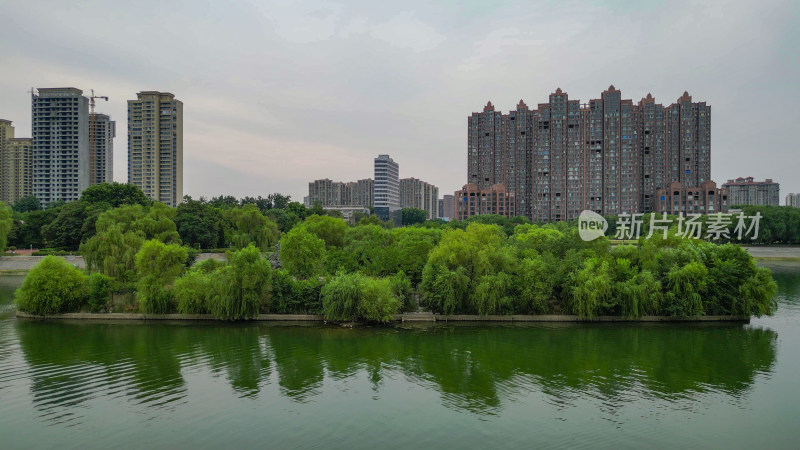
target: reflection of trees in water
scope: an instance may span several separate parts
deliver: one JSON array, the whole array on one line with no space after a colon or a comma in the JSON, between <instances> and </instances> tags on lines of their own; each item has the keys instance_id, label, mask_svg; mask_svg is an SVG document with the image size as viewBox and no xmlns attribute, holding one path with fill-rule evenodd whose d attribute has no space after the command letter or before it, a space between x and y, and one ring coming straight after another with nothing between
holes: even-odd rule
<instances>
[{"instance_id":1,"label":"reflection of trees in water","mask_svg":"<svg viewBox=\"0 0 800 450\"><path fill-rule=\"evenodd\" d=\"M181 368L224 373L235 391L254 398L275 370L281 394L301 403L320 393L325 376L338 380L349 379L363 370L377 392L388 375L398 374L438 390L446 407L487 414L497 411L504 403L533 391L542 391L551 403L565 407L573 404L587 394L612 408L640 395L668 398L693 397L711 389L738 397L751 387L758 373L771 371L775 361L777 335L774 331L733 325L616 325L512 326L439 326L406 330L390 328L344 329L333 327L284 327L256 325L177 325L69 324L19 321L18 326L22 348L32 376L35 402L44 412L54 406L72 407L102 390L135 398L148 406L170 407L187 395Z\"/></svg>"},{"instance_id":2,"label":"reflection of trees in water","mask_svg":"<svg viewBox=\"0 0 800 450\"><path fill-rule=\"evenodd\" d=\"M284 327L279 328L267 328L268 332L270 347L273 353L275 366L281 391L284 395L301 402L318 393L324 377L322 356L321 351L323 342L318 329L305 327Z\"/></svg>"},{"instance_id":3,"label":"reflection of trees in water","mask_svg":"<svg viewBox=\"0 0 800 450\"><path fill-rule=\"evenodd\" d=\"M193 356L198 356L200 362L204 362L214 374L224 370L233 389L247 397L256 397L260 391L262 381L270 377L271 359L262 330L258 327L245 324L243 325L217 326L201 328L197 334L197 346Z\"/></svg>"},{"instance_id":4,"label":"reflection of trees in water","mask_svg":"<svg viewBox=\"0 0 800 450\"><path fill-rule=\"evenodd\" d=\"M784 264L773 264L766 265L773 271L773 277L777 283L778 287L778 296L781 302L785 302L797 304L800 297L800 276L798 276L798 268L796 264L792 265Z\"/></svg>"},{"instance_id":5,"label":"reflection of trees in water","mask_svg":"<svg viewBox=\"0 0 800 450\"><path fill-rule=\"evenodd\" d=\"M180 372L181 366L178 356L187 345L185 334L180 329L170 330L138 325L106 324L79 324L19 321L17 328L23 353L28 364L34 405L41 411L43 417L54 418L72 414L74 407L102 393L111 397L130 397L150 407L169 408L185 396L185 384Z\"/></svg>"}]
</instances>

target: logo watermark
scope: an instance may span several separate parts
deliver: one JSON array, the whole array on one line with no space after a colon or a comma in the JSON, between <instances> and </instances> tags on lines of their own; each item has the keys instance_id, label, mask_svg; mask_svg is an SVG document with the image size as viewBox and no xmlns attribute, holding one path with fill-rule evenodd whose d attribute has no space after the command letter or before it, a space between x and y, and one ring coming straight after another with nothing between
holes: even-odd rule
<instances>
[{"instance_id":1,"label":"logo watermark","mask_svg":"<svg viewBox=\"0 0 800 450\"><path fill-rule=\"evenodd\" d=\"M593 211L585 210L580 213L578 220L579 234L582 240L587 241L591 241L605 235L608 228L608 222L604 217Z\"/></svg>"},{"instance_id":2,"label":"logo watermark","mask_svg":"<svg viewBox=\"0 0 800 450\"><path fill-rule=\"evenodd\" d=\"M760 220L762 217L759 211L754 216L747 216L741 212L735 215L730 213L714 213L706 215L696 214L689 214L685 217L682 212L677 216L670 217L666 214L623 213L618 216L615 225L614 239L625 240L638 240L642 235L642 228L649 215L649 227L646 239L656 234L660 234L663 239L667 239L670 233L670 228L676 223L675 231L672 235L687 239L700 239L717 240L734 238L740 240L747 238L754 240L758 238ZM604 235L609 226L606 219L594 211L584 210L579 216L578 220L579 234L582 240L591 241Z\"/></svg>"}]
</instances>

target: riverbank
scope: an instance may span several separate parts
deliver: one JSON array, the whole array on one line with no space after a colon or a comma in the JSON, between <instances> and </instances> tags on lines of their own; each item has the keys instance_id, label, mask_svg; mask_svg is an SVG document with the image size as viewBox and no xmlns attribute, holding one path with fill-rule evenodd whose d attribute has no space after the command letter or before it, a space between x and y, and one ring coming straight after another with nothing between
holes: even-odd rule
<instances>
[{"instance_id":1,"label":"riverbank","mask_svg":"<svg viewBox=\"0 0 800 450\"><path fill-rule=\"evenodd\" d=\"M657 316L644 316L637 318L632 318L617 316L600 316L592 318L587 318L571 315L444 315L424 313L410 313L394 315L395 322L550 322L572 322L577 323L600 322L641 322L645 323L660 322L734 322L749 323L751 317L745 316L707 316L685 317ZM209 321L225 322L207 314L190 315L184 314L151 314L129 313L68 313L49 315L37 315L16 310L16 318L39 320L71 320L104 321ZM249 321L256 321L275 322L279 321L292 322L326 322L322 315L286 314L261 314L256 318Z\"/></svg>"}]
</instances>

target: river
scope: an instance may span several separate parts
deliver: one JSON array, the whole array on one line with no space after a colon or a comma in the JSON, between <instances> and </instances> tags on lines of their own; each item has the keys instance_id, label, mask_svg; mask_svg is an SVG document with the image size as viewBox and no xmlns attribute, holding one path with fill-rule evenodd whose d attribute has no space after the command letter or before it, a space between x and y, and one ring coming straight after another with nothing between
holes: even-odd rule
<instances>
[{"instance_id":1,"label":"river","mask_svg":"<svg viewBox=\"0 0 800 450\"><path fill-rule=\"evenodd\" d=\"M490 324L437 324L347 329L333 326L284 324L159 323L74 323L16 320L13 315L12 295L22 277L0 276L0 448L126 448L313 447L336 448L443 448L599 447L632 448L653 447L796 448L800 442L800 264L770 262L779 285L779 308L776 316L755 319L749 324Z\"/></svg>"}]
</instances>

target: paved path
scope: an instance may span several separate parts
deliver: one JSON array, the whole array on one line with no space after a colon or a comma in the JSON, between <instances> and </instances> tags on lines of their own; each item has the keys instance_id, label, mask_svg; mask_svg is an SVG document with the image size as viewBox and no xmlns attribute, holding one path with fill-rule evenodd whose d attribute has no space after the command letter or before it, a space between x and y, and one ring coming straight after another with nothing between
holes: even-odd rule
<instances>
[{"instance_id":1,"label":"paved path","mask_svg":"<svg viewBox=\"0 0 800 450\"><path fill-rule=\"evenodd\" d=\"M800 259L800 247L780 246L755 246L751 247L744 247L753 257L757 258L796 259Z\"/></svg>"}]
</instances>

